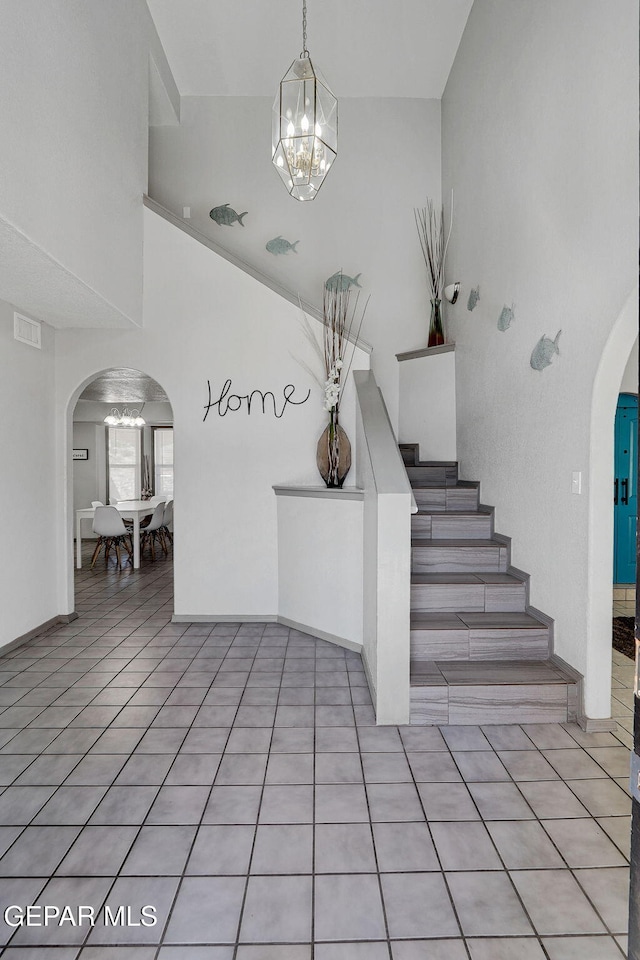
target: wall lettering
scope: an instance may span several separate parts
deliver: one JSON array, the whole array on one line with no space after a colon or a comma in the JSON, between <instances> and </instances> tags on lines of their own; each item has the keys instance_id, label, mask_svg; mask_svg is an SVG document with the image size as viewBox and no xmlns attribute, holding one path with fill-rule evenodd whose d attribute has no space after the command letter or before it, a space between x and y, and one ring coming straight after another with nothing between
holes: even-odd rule
<instances>
[{"instance_id":1,"label":"wall lettering","mask_svg":"<svg viewBox=\"0 0 640 960\"><path fill-rule=\"evenodd\" d=\"M306 396L302 399L293 399L296 389L294 385L286 384L282 391L282 400L280 408L273 392L256 389L245 395L232 394L232 380L227 378L217 399L213 400L211 382L207 379L208 401L204 406L205 412L203 419L203 423L211 410L215 409L220 417L224 417L230 412L237 412L244 409L248 415L257 410L264 414L268 411L273 413L274 418L281 419L286 409L289 404L296 406L306 403L311 394L311 389L307 390Z\"/></svg>"}]
</instances>

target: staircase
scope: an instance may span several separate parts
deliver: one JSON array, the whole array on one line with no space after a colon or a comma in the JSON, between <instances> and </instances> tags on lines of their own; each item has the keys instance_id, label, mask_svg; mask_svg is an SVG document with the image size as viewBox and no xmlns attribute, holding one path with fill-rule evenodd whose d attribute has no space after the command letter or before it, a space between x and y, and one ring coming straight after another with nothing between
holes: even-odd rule
<instances>
[{"instance_id":1,"label":"staircase","mask_svg":"<svg viewBox=\"0 0 640 960\"><path fill-rule=\"evenodd\" d=\"M580 676L552 654L552 620L528 606L528 575L510 566L510 540L494 532L493 508L479 503L479 483L460 481L455 462L419 462L417 444L399 445L418 508L412 519L411 633L411 724L490 724L562 722L576 719Z\"/></svg>"}]
</instances>

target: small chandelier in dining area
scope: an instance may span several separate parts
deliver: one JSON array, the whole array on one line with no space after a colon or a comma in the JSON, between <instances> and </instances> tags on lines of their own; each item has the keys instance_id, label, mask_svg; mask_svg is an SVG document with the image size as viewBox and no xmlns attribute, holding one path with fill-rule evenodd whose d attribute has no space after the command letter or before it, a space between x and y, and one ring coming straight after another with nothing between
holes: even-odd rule
<instances>
[{"instance_id":1,"label":"small chandelier in dining area","mask_svg":"<svg viewBox=\"0 0 640 960\"><path fill-rule=\"evenodd\" d=\"M337 155L338 103L319 71L314 69L307 47L306 20L306 0L303 0L302 53L293 62L281 82L273 106L272 161L291 196L300 201L314 200Z\"/></svg>"},{"instance_id":2,"label":"small chandelier in dining area","mask_svg":"<svg viewBox=\"0 0 640 960\"><path fill-rule=\"evenodd\" d=\"M104 423L110 426L117 427L140 427L145 426L146 422L140 414L139 409L130 409L126 407L120 412L119 408L114 407L108 415L104 419Z\"/></svg>"}]
</instances>

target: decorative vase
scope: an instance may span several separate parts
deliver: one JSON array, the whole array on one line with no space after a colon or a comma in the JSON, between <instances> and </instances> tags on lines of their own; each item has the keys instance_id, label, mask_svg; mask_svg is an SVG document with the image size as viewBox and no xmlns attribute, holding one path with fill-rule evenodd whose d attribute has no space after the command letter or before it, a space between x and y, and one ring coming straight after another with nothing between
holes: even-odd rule
<instances>
[{"instance_id":1,"label":"decorative vase","mask_svg":"<svg viewBox=\"0 0 640 960\"><path fill-rule=\"evenodd\" d=\"M429 348L441 345L445 343L442 318L442 301L436 298L431 300L431 310L429 327L428 342L427 346Z\"/></svg>"},{"instance_id":2,"label":"decorative vase","mask_svg":"<svg viewBox=\"0 0 640 960\"><path fill-rule=\"evenodd\" d=\"M331 411L329 423L323 432L318 442L316 462L320 473L325 483L328 488L341 488L351 465L351 444L343 428L339 425L337 411Z\"/></svg>"}]
</instances>

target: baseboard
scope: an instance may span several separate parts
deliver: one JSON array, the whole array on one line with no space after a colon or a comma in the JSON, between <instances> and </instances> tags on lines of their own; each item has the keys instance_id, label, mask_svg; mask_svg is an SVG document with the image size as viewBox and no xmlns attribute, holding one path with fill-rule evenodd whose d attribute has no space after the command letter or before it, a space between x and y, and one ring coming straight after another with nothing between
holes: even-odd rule
<instances>
[{"instance_id":1,"label":"baseboard","mask_svg":"<svg viewBox=\"0 0 640 960\"><path fill-rule=\"evenodd\" d=\"M244 614L232 615L206 614L192 615L194 614L177 614L173 613L171 622L176 623L231 623L262 622L270 623L279 622L277 616L273 615L248 615Z\"/></svg>"},{"instance_id":2,"label":"baseboard","mask_svg":"<svg viewBox=\"0 0 640 960\"><path fill-rule=\"evenodd\" d=\"M215 614L201 615L173 614L171 620L176 623L278 623L291 628L358 653L362 653L362 644L319 629L309 625L284 617L276 615L219 615Z\"/></svg>"},{"instance_id":3,"label":"baseboard","mask_svg":"<svg viewBox=\"0 0 640 960\"><path fill-rule=\"evenodd\" d=\"M596 719L587 717L583 715L579 715L577 719L578 724L586 733L606 732L615 731L617 728L617 722L613 719Z\"/></svg>"},{"instance_id":4,"label":"baseboard","mask_svg":"<svg viewBox=\"0 0 640 960\"><path fill-rule=\"evenodd\" d=\"M362 663L372 699L373 707L377 717L377 689L372 676L368 660L363 651L362 656Z\"/></svg>"},{"instance_id":5,"label":"baseboard","mask_svg":"<svg viewBox=\"0 0 640 960\"><path fill-rule=\"evenodd\" d=\"M334 644L358 653L362 653L362 644L319 629L306 624L301 623L279 615L276 619L278 623L320 639L325 640Z\"/></svg>"},{"instance_id":6,"label":"baseboard","mask_svg":"<svg viewBox=\"0 0 640 960\"><path fill-rule=\"evenodd\" d=\"M0 648L0 656L4 655L25 644L59 624L70 623L79 618L76 611L66 614L60 614L51 618L43 623L5 645Z\"/></svg>"}]
</instances>

